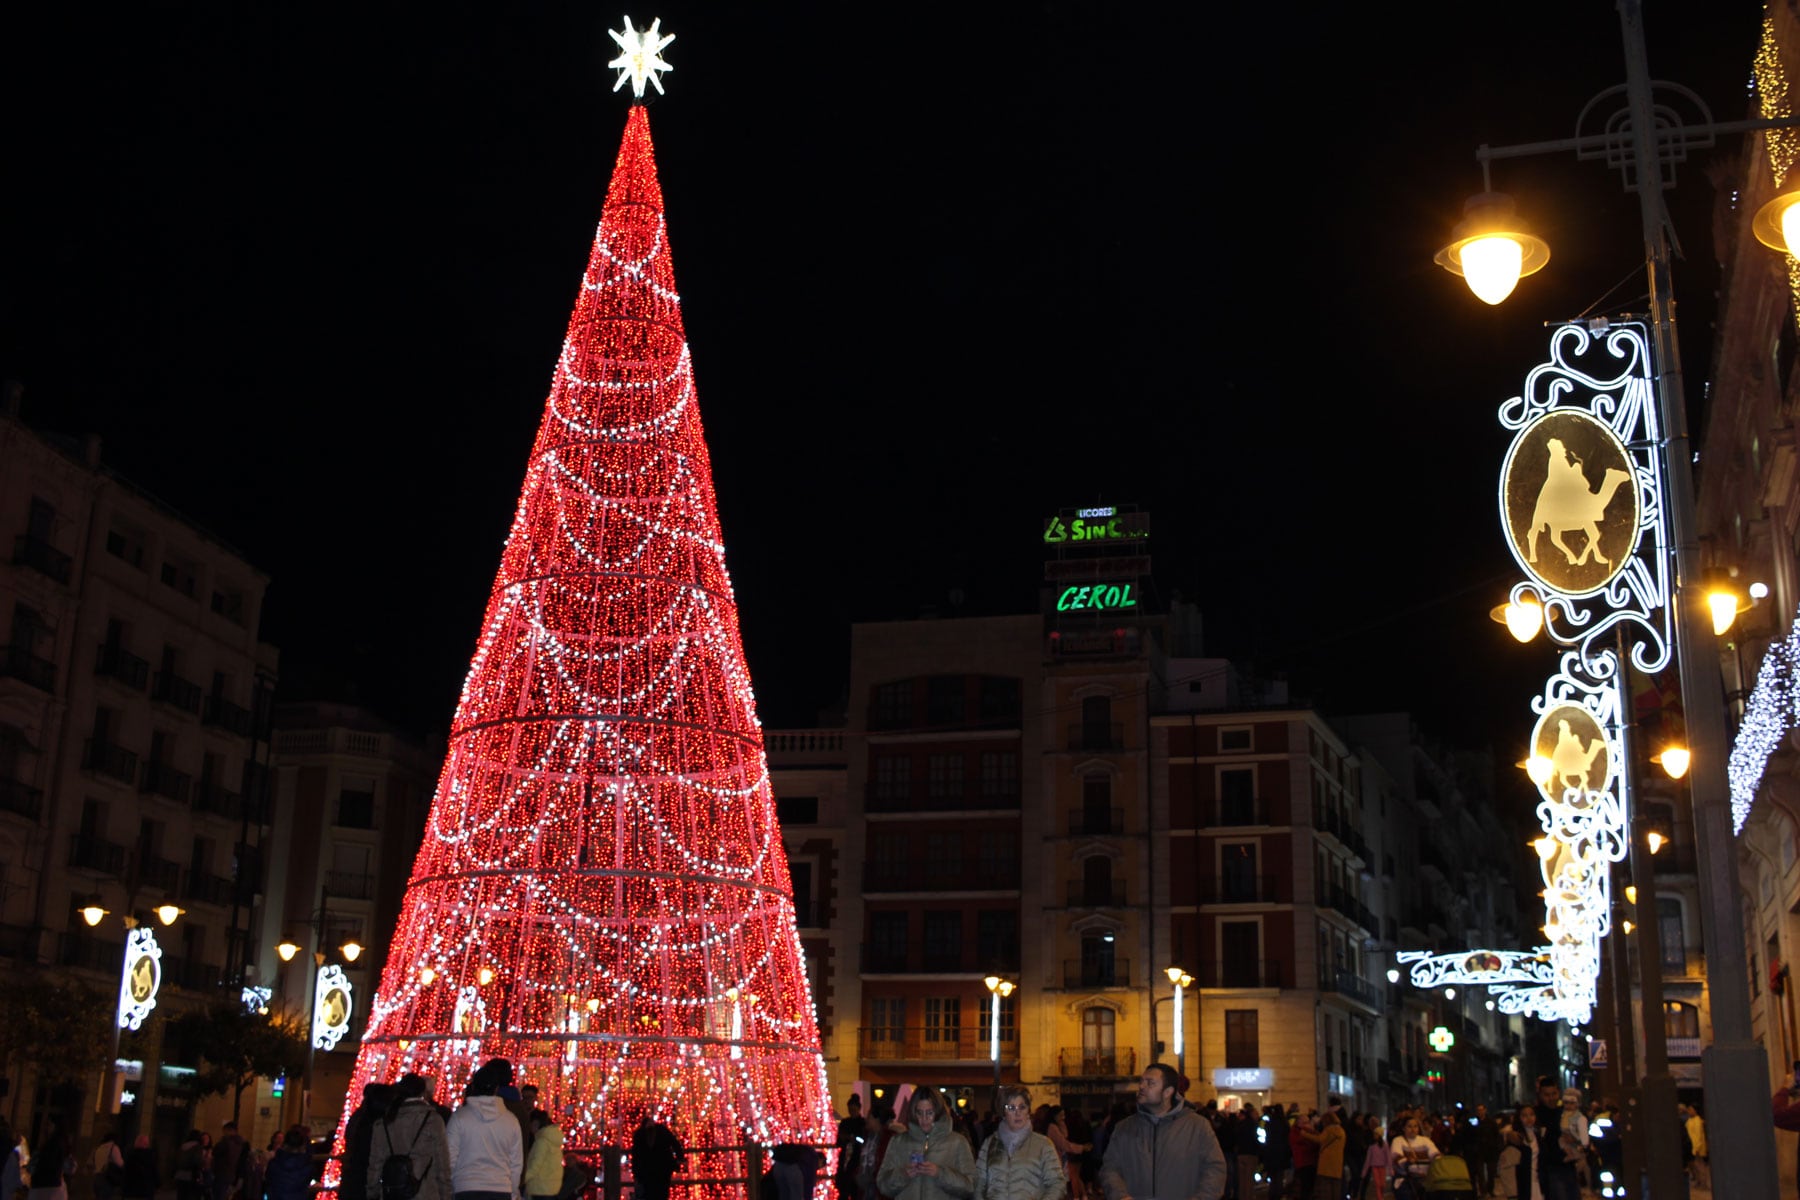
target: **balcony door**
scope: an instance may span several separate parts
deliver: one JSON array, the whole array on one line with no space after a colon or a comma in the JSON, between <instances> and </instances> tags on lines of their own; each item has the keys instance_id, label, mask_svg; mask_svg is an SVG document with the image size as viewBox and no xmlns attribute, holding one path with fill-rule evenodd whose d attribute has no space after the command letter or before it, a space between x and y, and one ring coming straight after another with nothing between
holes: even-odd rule
<instances>
[{"instance_id":1,"label":"balcony door","mask_svg":"<svg viewBox=\"0 0 1800 1200\"><path fill-rule=\"evenodd\" d=\"M1116 1074L1114 1067L1116 1059L1115 1041L1116 1031L1116 1014L1109 1008L1094 1006L1083 1010L1082 1056L1084 1074Z\"/></svg>"}]
</instances>

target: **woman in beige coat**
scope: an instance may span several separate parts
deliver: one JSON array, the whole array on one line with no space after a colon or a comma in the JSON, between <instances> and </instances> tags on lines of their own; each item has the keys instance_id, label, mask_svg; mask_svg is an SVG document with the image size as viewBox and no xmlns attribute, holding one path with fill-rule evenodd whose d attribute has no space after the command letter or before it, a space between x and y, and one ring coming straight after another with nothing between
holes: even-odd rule
<instances>
[{"instance_id":1,"label":"woman in beige coat","mask_svg":"<svg viewBox=\"0 0 1800 1200\"><path fill-rule=\"evenodd\" d=\"M951 1127L947 1107L936 1090L926 1087L914 1092L911 1108L912 1122L889 1140L877 1178L878 1191L894 1200L969 1200L973 1186L974 1161L969 1142Z\"/></svg>"},{"instance_id":2,"label":"woman in beige coat","mask_svg":"<svg viewBox=\"0 0 1800 1200\"><path fill-rule=\"evenodd\" d=\"M1067 1180L1061 1158L1049 1138L1031 1129L1031 1099L1028 1089L1011 1085L1002 1091L1003 1119L997 1131L985 1141L976 1162L973 1200L1058 1200L1065 1195Z\"/></svg>"}]
</instances>

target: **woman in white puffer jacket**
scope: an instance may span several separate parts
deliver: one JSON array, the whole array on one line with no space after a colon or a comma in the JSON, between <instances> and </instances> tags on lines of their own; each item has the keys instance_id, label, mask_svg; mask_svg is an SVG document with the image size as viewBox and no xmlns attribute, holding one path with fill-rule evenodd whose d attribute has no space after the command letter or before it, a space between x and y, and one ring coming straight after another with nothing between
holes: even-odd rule
<instances>
[{"instance_id":1,"label":"woman in white puffer jacket","mask_svg":"<svg viewBox=\"0 0 1800 1200\"><path fill-rule=\"evenodd\" d=\"M1031 1129L1031 1098L1028 1089L1011 1085L1002 1091L1003 1114L1000 1126L984 1143L976 1161L973 1200L1058 1200L1066 1194L1067 1179L1061 1158L1049 1138Z\"/></svg>"}]
</instances>

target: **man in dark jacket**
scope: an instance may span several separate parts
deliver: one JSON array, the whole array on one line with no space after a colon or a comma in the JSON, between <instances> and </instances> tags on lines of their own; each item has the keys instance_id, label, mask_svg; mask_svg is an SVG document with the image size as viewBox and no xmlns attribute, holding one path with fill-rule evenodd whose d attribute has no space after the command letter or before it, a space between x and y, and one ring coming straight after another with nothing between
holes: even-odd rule
<instances>
[{"instance_id":1,"label":"man in dark jacket","mask_svg":"<svg viewBox=\"0 0 1800 1200\"><path fill-rule=\"evenodd\" d=\"M1490 1119L1486 1105L1478 1103L1469 1124L1472 1128L1473 1146L1474 1151L1470 1164L1478 1195L1485 1197L1492 1194L1496 1180L1498 1159L1502 1149L1502 1141L1498 1119Z\"/></svg>"},{"instance_id":2,"label":"man in dark jacket","mask_svg":"<svg viewBox=\"0 0 1800 1200\"><path fill-rule=\"evenodd\" d=\"M264 1194L267 1200L308 1200L311 1194L311 1161L307 1129L302 1126L294 1126L287 1131L279 1149L270 1162L264 1175Z\"/></svg>"},{"instance_id":3,"label":"man in dark jacket","mask_svg":"<svg viewBox=\"0 0 1800 1200\"><path fill-rule=\"evenodd\" d=\"M1138 1091L1138 1112L1119 1123L1109 1140L1099 1179L1108 1200L1165 1200L1176 1197L1186 1200L1218 1200L1224 1194L1227 1172L1225 1158L1213 1129L1205 1119L1180 1101L1177 1072L1167 1064L1153 1063L1144 1071Z\"/></svg>"},{"instance_id":4,"label":"man in dark jacket","mask_svg":"<svg viewBox=\"0 0 1800 1200\"><path fill-rule=\"evenodd\" d=\"M1579 1183L1575 1161L1570 1155L1567 1141L1561 1136L1563 1121L1562 1088L1552 1076L1539 1076L1537 1083L1539 1103L1534 1106L1539 1138L1538 1171L1544 1200L1580 1200Z\"/></svg>"},{"instance_id":5,"label":"man in dark jacket","mask_svg":"<svg viewBox=\"0 0 1800 1200\"><path fill-rule=\"evenodd\" d=\"M671 1181L685 1160L685 1149L677 1136L666 1125L653 1121L647 1115L642 1118L633 1138L631 1153L631 1168L634 1185L643 1200L667 1200Z\"/></svg>"},{"instance_id":6,"label":"man in dark jacket","mask_svg":"<svg viewBox=\"0 0 1800 1200\"><path fill-rule=\"evenodd\" d=\"M352 1112L345 1125L342 1171L337 1200L368 1200L366 1181L369 1169L372 1124L385 1113L393 1097L392 1084L370 1083L364 1086L362 1103Z\"/></svg>"}]
</instances>

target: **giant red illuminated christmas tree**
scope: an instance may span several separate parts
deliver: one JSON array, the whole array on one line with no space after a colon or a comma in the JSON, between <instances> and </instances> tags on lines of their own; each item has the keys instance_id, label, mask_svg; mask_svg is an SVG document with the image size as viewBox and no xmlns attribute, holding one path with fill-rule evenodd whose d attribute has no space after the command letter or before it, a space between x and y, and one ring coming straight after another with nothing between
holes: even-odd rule
<instances>
[{"instance_id":1,"label":"giant red illuminated christmas tree","mask_svg":"<svg viewBox=\"0 0 1800 1200\"><path fill-rule=\"evenodd\" d=\"M641 1114L668 1123L691 1149L832 1139L831 1110L762 741L740 636L670 254L646 108L633 107L453 726L447 756L348 1092L413 1071L440 1079L439 1099L456 1101L473 1068L491 1055L510 1058L579 1148L626 1143ZM742 1154L689 1153L690 1174L715 1180L744 1173Z\"/></svg>"}]
</instances>

